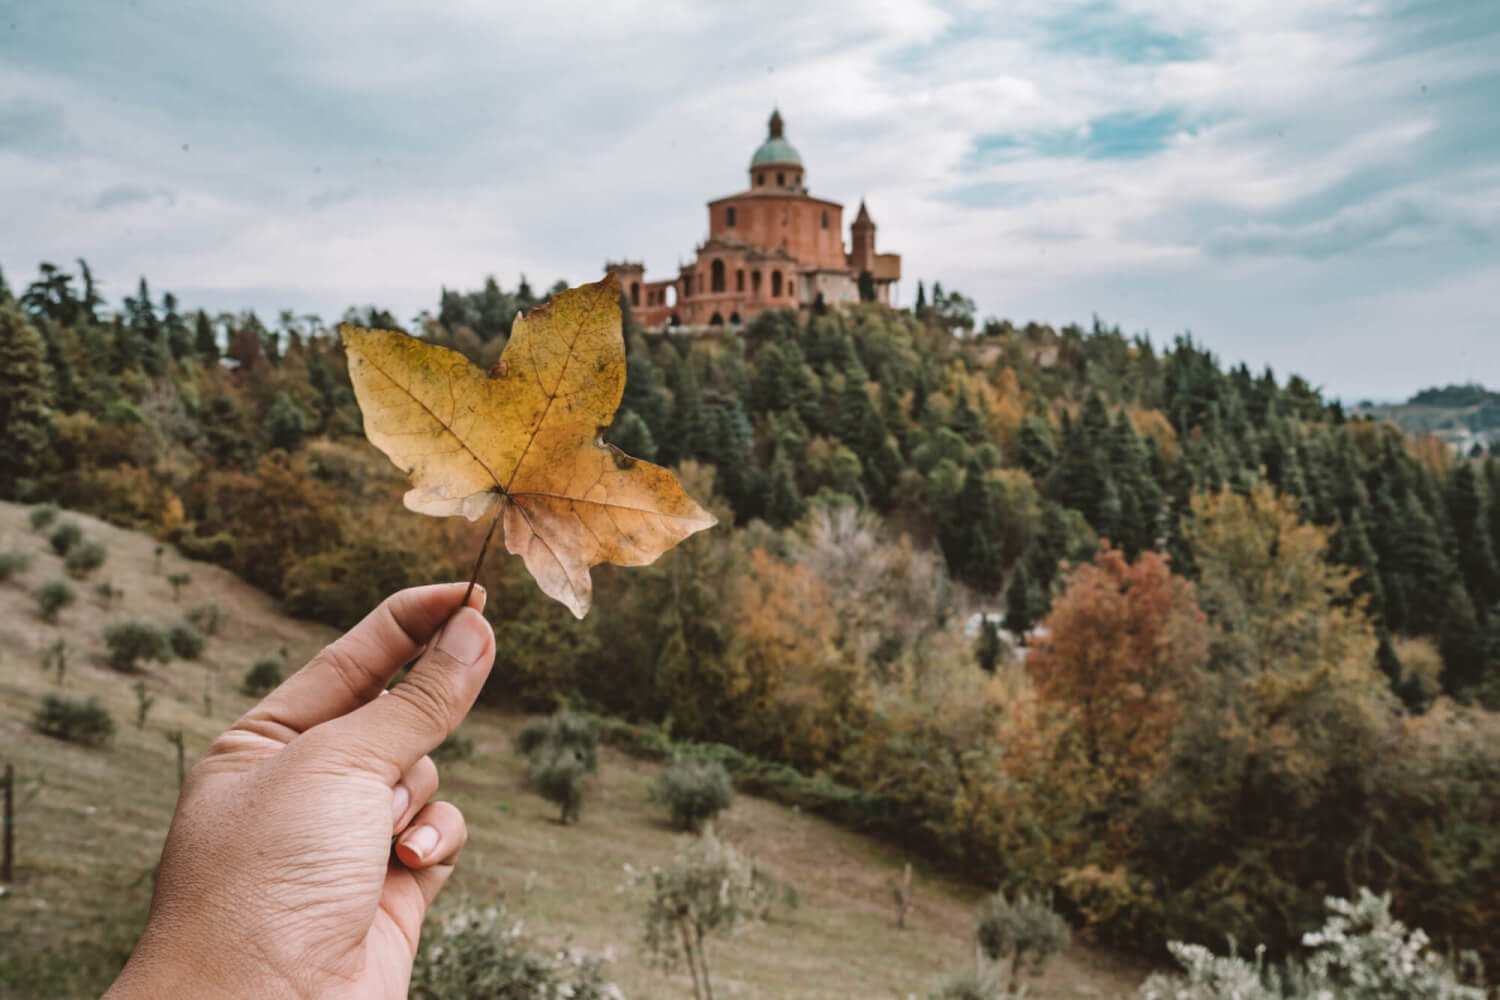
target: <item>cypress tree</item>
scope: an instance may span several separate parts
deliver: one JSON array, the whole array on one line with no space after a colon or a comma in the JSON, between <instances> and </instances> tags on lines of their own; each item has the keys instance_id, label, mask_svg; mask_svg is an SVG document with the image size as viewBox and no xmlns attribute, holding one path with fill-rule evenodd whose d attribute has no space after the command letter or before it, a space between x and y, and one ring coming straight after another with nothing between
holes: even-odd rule
<instances>
[{"instance_id":1,"label":"cypress tree","mask_svg":"<svg viewBox=\"0 0 1500 1000\"><path fill-rule=\"evenodd\" d=\"M49 447L51 431L50 401L43 339L14 304L0 305L0 443L0 494L13 499L21 498L23 481L38 472Z\"/></svg>"},{"instance_id":2,"label":"cypress tree","mask_svg":"<svg viewBox=\"0 0 1500 1000\"><path fill-rule=\"evenodd\" d=\"M926 297L923 283L920 279L918 282L914 313L919 319L923 316L926 310Z\"/></svg>"},{"instance_id":3,"label":"cypress tree","mask_svg":"<svg viewBox=\"0 0 1500 1000\"><path fill-rule=\"evenodd\" d=\"M784 448L778 445L771 462L769 476L769 493L766 503L766 514L768 522L777 527L787 527L799 521L805 512L805 503L797 485L794 467Z\"/></svg>"},{"instance_id":4,"label":"cypress tree","mask_svg":"<svg viewBox=\"0 0 1500 1000\"><path fill-rule=\"evenodd\" d=\"M1040 615L1040 604L1038 589L1024 560L1016 564L1005 592L1005 624L1008 630L1023 637L1034 628Z\"/></svg>"},{"instance_id":5,"label":"cypress tree","mask_svg":"<svg viewBox=\"0 0 1500 1000\"><path fill-rule=\"evenodd\" d=\"M201 362L208 365L216 365L220 355L219 349L212 325L205 311L199 310L196 315L195 323L194 352Z\"/></svg>"}]
</instances>

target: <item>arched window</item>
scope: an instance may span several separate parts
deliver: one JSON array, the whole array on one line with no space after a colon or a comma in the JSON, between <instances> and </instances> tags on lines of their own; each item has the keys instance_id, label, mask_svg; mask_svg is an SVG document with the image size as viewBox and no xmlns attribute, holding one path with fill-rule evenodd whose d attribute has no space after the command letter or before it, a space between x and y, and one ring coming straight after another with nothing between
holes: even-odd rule
<instances>
[{"instance_id":1,"label":"arched window","mask_svg":"<svg viewBox=\"0 0 1500 1000\"><path fill-rule=\"evenodd\" d=\"M753 294L758 297L760 293L762 274L758 269L752 273L752 286Z\"/></svg>"},{"instance_id":2,"label":"arched window","mask_svg":"<svg viewBox=\"0 0 1500 1000\"><path fill-rule=\"evenodd\" d=\"M678 292L675 285L667 285L659 294L658 304L664 304L670 307L676 305Z\"/></svg>"},{"instance_id":3,"label":"arched window","mask_svg":"<svg viewBox=\"0 0 1500 1000\"><path fill-rule=\"evenodd\" d=\"M726 225L731 228L736 226L736 210L734 206L729 206L726 210Z\"/></svg>"},{"instance_id":4,"label":"arched window","mask_svg":"<svg viewBox=\"0 0 1500 1000\"><path fill-rule=\"evenodd\" d=\"M825 230L829 228L830 220L829 212L827 210L823 210L821 214L821 227Z\"/></svg>"},{"instance_id":5,"label":"arched window","mask_svg":"<svg viewBox=\"0 0 1500 1000\"><path fill-rule=\"evenodd\" d=\"M732 313L729 319L729 323L736 326L741 325L742 321L739 313L737 311Z\"/></svg>"},{"instance_id":6,"label":"arched window","mask_svg":"<svg viewBox=\"0 0 1500 1000\"><path fill-rule=\"evenodd\" d=\"M691 296L693 291L692 282L693 280L691 274L682 280L682 287L678 295L679 302L683 298Z\"/></svg>"},{"instance_id":7,"label":"arched window","mask_svg":"<svg viewBox=\"0 0 1500 1000\"><path fill-rule=\"evenodd\" d=\"M678 314L674 312L669 319L669 325L674 326L681 326L682 322Z\"/></svg>"},{"instance_id":8,"label":"arched window","mask_svg":"<svg viewBox=\"0 0 1500 1000\"><path fill-rule=\"evenodd\" d=\"M725 291L725 266L723 260L715 259L711 265L711 291L716 293Z\"/></svg>"},{"instance_id":9,"label":"arched window","mask_svg":"<svg viewBox=\"0 0 1500 1000\"><path fill-rule=\"evenodd\" d=\"M719 312L715 311L710 319L709 324L716 326L722 326L724 323L723 317Z\"/></svg>"},{"instance_id":10,"label":"arched window","mask_svg":"<svg viewBox=\"0 0 1500 1000\"><path fill-rule=\"evenodd\" d=\"M630 292L631 305L637 308L640 304L640 287L638 282L632 282Z\"/></svg>"},{"instance_id":11,"label":"arched window","mask_svg":"<svg viewBox=\"0 0 1500 1000\"><path fill-rule=\"evenodd\" d=\"M777 172L777 186L785 186L785 176L783 172Z\"/></svg>"},{"instance_id":12,"label":"arched window","mask_svg":"<svg viewBox=\"0 0 1500 1000\"><path fill-rule=\"evenodd\" d=\"M771 297L779 297L782 293L782 276L780 270L773 270L771 273Z\"/></svg>"},{"instance_id":13,"label":"arched window","mask_svg":"<svg viewBox=\"0 0 1500 1000\"><path fill-rule=\"evenodd\" d=\"M764 172L762 172L757 174L757 186L764 186L765 180L765 176Z\"/></svg>"},{"instance_id":14,"label":"arched window","mask_svg":"<svg viewBox=\"0 0 1500 1000\"><path fill-rule=\"evenodd\" d=\"M795 281L788 279L787 292L788 296L795 296Z\"/></svg>"},{"instance_id":15,"label":"arched window","mask_svg":"<svg viewBox=\"0 0 1500 1000\"><path fill-rule=\"evenodd\" d=\"M739 268L736 273L736 290L742 293L745 289L745 272L743 268Z\"/></svg>"}]
</instances>

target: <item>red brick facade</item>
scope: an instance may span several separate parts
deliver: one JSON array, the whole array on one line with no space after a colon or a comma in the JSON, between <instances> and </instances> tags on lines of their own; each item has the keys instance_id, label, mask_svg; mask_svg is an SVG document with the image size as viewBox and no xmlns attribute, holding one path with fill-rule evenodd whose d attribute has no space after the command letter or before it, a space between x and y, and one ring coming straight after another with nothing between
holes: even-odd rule
<instances>
[{"instance_id":1,"label":"red brick facade","mask_svg":"<svg viewBox=\"0 0 1500 1000\"><path fill-rule=\"evenodd\" d=\"M642 264L628 261L606 263L605 270L618 276L637 322L649 329L746 323L764 309L809 308L821 292L827 304L857 301L860 272L870 271L878 300L890 304L890 287L900 276L900 256L875 252L875 227L863 203L851 231L852 250L845 251L841 204L811 196L803 185L804 169L798 153L784 138L780 113L772 113L768 138L752 157L747 190L709 202L709 236L675 278L646 281Z\"/></svg>"}]
</instances>

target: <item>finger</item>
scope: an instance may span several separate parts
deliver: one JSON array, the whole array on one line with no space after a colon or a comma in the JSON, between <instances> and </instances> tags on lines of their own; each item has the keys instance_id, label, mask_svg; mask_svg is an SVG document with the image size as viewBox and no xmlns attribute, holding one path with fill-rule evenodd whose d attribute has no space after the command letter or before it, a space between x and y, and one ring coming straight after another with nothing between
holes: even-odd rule
<instances>
[{"instance_id":1,"label":"finger","mask_svg":"<svg viewBox=\"0 0 1500 1000\"><path fill-rule=\"evenodd\" d=\"M399 833L409 824L416 812L426 805L439 786L439 774L435 764L430 756L424 756L404 774L394 788L392 794L392 833Z\"/></svg>"},{"instance_id":2,"label":"finger","mask_svg":"<svg viewBox=\"0 0 1500 1000\"><path fill-rule=\"evenodd\" d=\"M397 858L391 862L391 872L406 878L387 878L381 905L402 933L414 955L426 912L453 872L458 853L467 839L467 830L461 812L449 802L434 802L425 807L403 839L420 838L419 847L430 841L436 845L420 856L399 841L396 850Z\"/></svg>"},{"instance_id":3,"label":"finger","mask_svg":"<svg viewBox=\"0 0 1500 1000\"><path fill-rule=\"evenodd\" d=\"M396 841L396 853L399 860L414 872L439 866L451 868L467 838L467 828L461 812L452 802L430 802L420 810L410 826ZM430 904L432 896L424 894L424 898Z\"/></svg>"},{"instance_id":4,"label":"finger","mask_svg":"<svg viewBox=\"0 0 1500 1000\"><path fill-rule=\"evenodd\" d=\"M356 710L317 728L320 738L355 765L379 774L392 785L424 755L432 751L457 727L477 697L492 664L495 652L494 633L483 617L473 608L462 608L443 628L440 634L388 697L377 697Z\"/></svg>"},{"instance_id":5,"label":"finger","mask_svg":"<svg viewBox=\"0 0 1500 1000\"><path fill-rule=\"evenodd\" d=\"M289 728L294 735L354 710L378 695L401 667L415 657L462 599L466 584L454 583L411 588L394 593L355 626L327 647L247 713L241 721L266 722ZM482 587L476 585L468 606L482 610L486 596Z\"/></svg>"}]
</instances>

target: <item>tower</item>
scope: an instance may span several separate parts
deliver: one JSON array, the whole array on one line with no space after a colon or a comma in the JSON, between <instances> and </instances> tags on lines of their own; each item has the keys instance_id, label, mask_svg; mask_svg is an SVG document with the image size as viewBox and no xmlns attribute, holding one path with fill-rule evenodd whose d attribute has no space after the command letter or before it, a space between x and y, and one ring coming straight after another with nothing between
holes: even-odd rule
<instances>
[{"instance_id":1,"label":"tower","mask_svg":"<svg viewBox=\"0 0 1500 1000\"><path fill-rule=\"evenodd\" d=\"M874 271L876 260L875 240L876 236L876 226L869 214L863 198L855 219L851 227L851 242L850 265L856 271Z\"/></svg>"}]
</instances>

